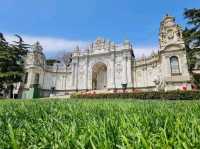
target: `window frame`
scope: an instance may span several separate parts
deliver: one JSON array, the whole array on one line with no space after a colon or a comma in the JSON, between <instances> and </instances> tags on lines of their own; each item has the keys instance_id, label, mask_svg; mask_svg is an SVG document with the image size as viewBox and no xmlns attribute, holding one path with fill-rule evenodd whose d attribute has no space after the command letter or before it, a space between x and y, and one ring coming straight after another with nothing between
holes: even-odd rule
<instances>
[{"instance_id":1,"label":"window frame","mask_svg":"<svg viewBox=\"0 0 200 149\"><path fill-rule=\"evenodd\" d=\"M27 84L28 83L28 79L29 73L27 71L25 74L24 80L24 84Z\"/></svg>"},{"instance_id":2,"label":"window frame","mask_svg":"<svg viewBox=\"0 0 200 149\"><path fill-rule=\"evenodd\" d=\"M169 60L170 60L170 64L171 74L173 76L181 75L180 65L178 56L171 56ZM178 72L173 72L174 70L172 62L173 57L174 58L175 58L177 62L178 66Z\"/></svg>"},{"instance_id":3,"label":"window frame","mask_svg":"<svg viewBox=\"0 0 200 149\"><path fill-rule=\"evenodd\" d=\"M35 74L34 84L39 84L40 78L40 74L38 73Z\"/></svg>"}]
</instances>

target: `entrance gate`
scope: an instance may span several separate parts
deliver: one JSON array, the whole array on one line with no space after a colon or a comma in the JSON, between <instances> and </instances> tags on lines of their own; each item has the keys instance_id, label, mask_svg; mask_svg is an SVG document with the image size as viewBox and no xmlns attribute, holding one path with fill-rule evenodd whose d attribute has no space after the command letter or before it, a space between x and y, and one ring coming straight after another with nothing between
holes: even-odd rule
<instances>
[{"instance_id":1,"label":"entrance gate","mask_svg":"<svg viewBox=\"0 0 200 149\"><path fill-rule=\"evenodd\" d=\"M103 63L98 63L94 65L92 69L92 89L95 90L102 90L107 88L107 68L105 64Z\"/></svg>"}]
</instances>

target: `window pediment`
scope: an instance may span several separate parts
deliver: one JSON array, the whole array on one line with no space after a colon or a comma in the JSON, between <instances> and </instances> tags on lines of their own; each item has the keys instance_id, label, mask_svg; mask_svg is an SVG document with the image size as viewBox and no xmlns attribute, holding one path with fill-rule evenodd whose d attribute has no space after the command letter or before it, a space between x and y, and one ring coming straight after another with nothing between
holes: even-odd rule
<instances>
[{"instance_id":1,"label":"window pediment","mask_svg":"<svg viewBox=\"0 0 200 149\"><path fill-rule=\"evenodd\" d=\"M162 51L173 51L182 50L184 47L182 45L178 44L170 44L166 46Z\"/></svg>"}]
</instances>

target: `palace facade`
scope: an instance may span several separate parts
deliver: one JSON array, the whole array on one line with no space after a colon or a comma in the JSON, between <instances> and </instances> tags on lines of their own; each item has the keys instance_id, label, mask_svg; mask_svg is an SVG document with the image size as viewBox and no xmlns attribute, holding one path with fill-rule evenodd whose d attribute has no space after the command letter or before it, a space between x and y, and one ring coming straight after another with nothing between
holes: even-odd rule
<instances>
[{"instance_id":1,"label":"palace facade","mask_svg":"<svg viewBox=\"0 0 200 149\"><path fill-rule=\"evenodd\" d=\"M45 56L39 43L34 44L32 50L27 54L25 67L26 73L23 88L23 97L28 98L29 94L34 92L34 85L38 83L41 96L45 97L50 95L52 91L56 94L64 94L69 92L80 91L98 90L107 91L120 90L124 87L131 89L147 91L163 90L166 91L179 89L184 85L189 91L191 88L191 81L187 63L185 47L182 35L182 31L180 26L176 24L174 17L166 15L160 25L159 40L159 48L157 53L152 53L151 56L138 59L134 56L134 48L129 41L125 41L121 44L116 44L113 42L100 38L99 38L88 46L88 48L84 50L80 50L77 46L72 55L72 61L68 67L61 63L56 63L52 66L47 65Z\"/></svg>"}]
</instances>

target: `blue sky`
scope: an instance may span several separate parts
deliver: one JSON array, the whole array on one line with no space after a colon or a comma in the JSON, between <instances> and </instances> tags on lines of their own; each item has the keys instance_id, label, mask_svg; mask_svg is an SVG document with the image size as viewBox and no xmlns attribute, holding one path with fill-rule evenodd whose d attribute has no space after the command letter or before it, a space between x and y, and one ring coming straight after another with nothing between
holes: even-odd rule
<instances>
[{"instance_id":1,"label":"blue sky","mask_svg":"<svg viewBox=\"0 0 200 149\"><path fill-rule=\"evenodd\" d=\"M119 43L126 39L130 40L133 44L136 54L140 55L143 53L148 53L153 50L157 50L158 44L158 34L160 22L164 15L167 13L176 17L177 22L182 25L185 25L185 21L183 15L184 8L200 8L200 0L123 0L7 0L5 1L1 1L0 18L1 19L0 26L0 32L4 32L9 40L13 40L13 34L17 33L23 36L25 41L31 43L36 40L40 41L44 48L45 53L50 57L56 55L54 54L61 50L71 50L78 44L83 47L88 44L88 42L95 40L99 36L113 41Z\"/></svg>"}]
</instances>

